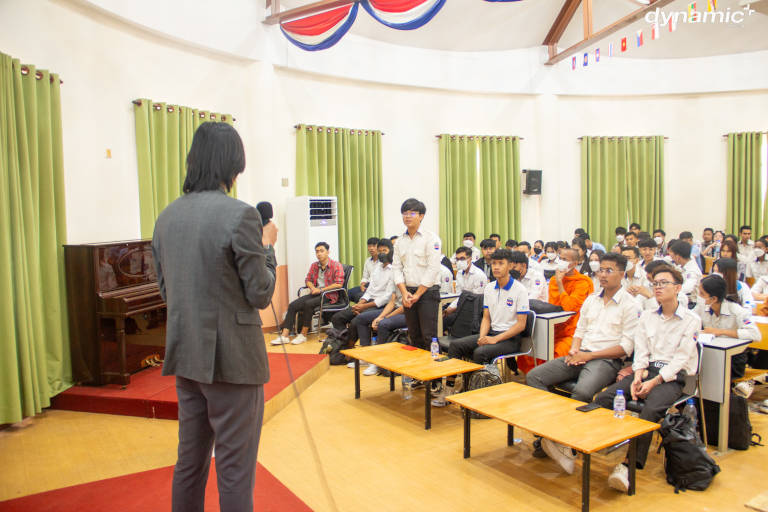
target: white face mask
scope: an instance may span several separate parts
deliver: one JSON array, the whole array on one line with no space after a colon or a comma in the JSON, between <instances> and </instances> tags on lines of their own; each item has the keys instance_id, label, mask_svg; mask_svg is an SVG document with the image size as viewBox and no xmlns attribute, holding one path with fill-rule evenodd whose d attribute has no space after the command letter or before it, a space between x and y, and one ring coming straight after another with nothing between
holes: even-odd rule
<instances>
[{"instance_id":1,"label":"white face mask","mask_svg":"<svg viewBox=\"0 0 768 512\"><path fill-rule=\"evenodd\" d=\"M570 268L570 263L567 261L563 260L563 261L558 262L557 269L558 271L567 272Z\"/></svg>"},{"instance_id":2,"label":"white face mask","mask_svg":"<svg viewBox=\"0 0 768 512\"><path fill-rule=\"evenodd\" d=\"M671 265L674 265L675 263L673 259L669 254L661 259Z\"/></svg>"},{"instance_id":3,"label":"white face mask","mask_svg":"<svg viewBox=\"0 0 768 512\"><path fill-rule=\"evenodd\" d=\"M470 239L466 239L463 241L463 245L468 248L472 248L474 246L474 242Z\"/></svg>"},{"instance_id":4,"label":"white face mask","mask_svg":"<svg viewBox=\"0 0 768 512\"><path fill-rule=\"evenodd\" d=\"M594 260L589 262L589 266L592 272L597 272L600 266L600 262L598 261L594 261Z\"/></svg>"},{"instance_id":5,"label":"white face mask","mask_svg":"<svg viewBox=\"0 0 768 512\"><path fill-rule=\"evenodd\" d=\"M624 241L624 235L616 235L616 239L619 243Z\"/></svg>"},{"instance_id":6,"label":"white face mask","mask_svg":"<svg viewBox=\"0 0 768 512\"><path fill-rule=\"evenodd\" d=\"M547 251L546 256L548 259L548 260L553 261L556 257L556 253L554 252L548 252Z\"/></svg>"},{"instance_id":7,"label":"white face mask","mask_svg":"<svg viewBox=\"0 0 768 512\"><path fill-rule=\"evenodd\" d=\"M626 267L625 271L628 272L632 271L632 270L634 267L634 262L632 261L628 261L626 265Z\"/></svg>"},{"instance_id":8,"label":"white face mask","mask_svg":"<svg viewBox=\"0 0 768 512\"><path fill-rule=\"evenodd\" d=\"M457 260L456 265L458 270L464 271L465 270L468 268L468 261L466 260Z\"/></svg>"},{"instance_id":9,"label":"white face mask","mask_svg":"<svg viewBox=\"0 0 768 512\"><path fill-rule=\"evenodd\" d=\"M663 242L663 238L661 237L655 237L654 240L655 241L657 245L661 245Z\"/></svg>"},{"instance_id":10,"label":"white face mask","mask_svg":"<svg viewBox=\"0 0 768 512\"><path fill-rule=\"evenodd\" d=\"M758 248L753 250L753 253L756 258L758 258L762 257L765 253L765 251L761 249Z\"/></svg>"}]
</instances>

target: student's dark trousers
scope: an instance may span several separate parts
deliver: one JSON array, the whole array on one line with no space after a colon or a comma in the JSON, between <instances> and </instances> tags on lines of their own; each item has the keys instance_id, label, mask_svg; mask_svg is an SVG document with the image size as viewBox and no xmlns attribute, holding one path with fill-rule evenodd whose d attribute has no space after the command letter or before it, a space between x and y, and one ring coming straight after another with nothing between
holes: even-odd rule
<instances>
[{"instance_id":1,"label":"student's dark trousers","mask_svg":"<svg viewBox=\"0 0 768 512\"><path fill-rule=\"evenodd\" d=\"M439 286L435 285L427 289L417 302L410 307L405 307L404 309L410 344L423 349L429 350L430 344L433 337L437 337L437 321L438 309L440 298ZM413 294L418 289L415 287L407 287L407 291Z\"/></svg>"},{"instance_id":2,"label":"student's dark trousers","mask_svg":"<svg viewBox=\"0 0 768 512\"><path fill-rule=\"evenodd\" d=\"M290 303L283 323L281 328L293 331L295 321L295 332L300 332L303 327L311 328L311 322L315 308L319 306L321 302L321 294L314 295L310 294L305 294Z\"/></svg>"},{"instance_id":3,"label":"student's dark trousers","mask_svg":"<svg viewBox=\"0 0 768 512\"><path fill-rule=\"evenodd\" d=\"M253 493L257 454L262 425L264 405L263 385L245 385L215 382L211 384L202 383L177 376L176 381L178 400L179 432L178 457L174 470L172 489L172 512L203 512L205 492L210 466L212 451L215 442L216 469L220 508L221 512L253 512Z\"/></svg>"}]
</instances>

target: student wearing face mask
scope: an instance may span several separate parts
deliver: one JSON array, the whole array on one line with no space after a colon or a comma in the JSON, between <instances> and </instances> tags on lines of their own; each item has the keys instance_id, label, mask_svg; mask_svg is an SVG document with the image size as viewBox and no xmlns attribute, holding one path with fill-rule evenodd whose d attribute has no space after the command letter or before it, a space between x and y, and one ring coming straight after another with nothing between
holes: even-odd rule
<instances>
[{"instance_id":1,"label":"student wearing face mask","mask_svg":"<svg viewBox=\"0 0 768 512\"><path fill-rule=\"evenodd\" d=\"M472 254L471 258L471 262L475 262L482 257L482 252L477 248L475 244L476 240L475 234L471 232L468 232L463 235L463 246L469 248ZM455 266L456 261L455 254L453 259L452 257L452 262Z\"/></svg>"},{"instance_id":2,"label":"student wearing face mask","mask_svg":"<svg viewBox=\"0 0 768 512\"><path fill-rule=\"evenodd\" d=\"M461 293L467 291L478 294L483 293L484 287L489 281L484 272L470 262L471 256L471 250L466 247L459 247L456 252L456 264L457 268L456 277L456 293ZM449 306L444 312L444 316L450 314L456 311L458 304L458 297ZM451 325L444 323L445 328Z\"/></svg>"},{"instance_id":3,"label":"student wearing face mask","mask_svg":"<svg viewBox=\"0 0 768 512\"><path fill-rule=\"evenodd\" d=\"M695 306L697 299L698 284L702 276L701 270L696 262L691 259L691 246L687 241L678 240L669 246L669 255L675 264L680 268L684 278L682 285L682 292L688 296L689 306L691 309Z\"/></svg>"},{"instance_id":4,"label":"student wearing face mask","mask_svg":"<svg viewBox=\"0 0 768 512\"><path fill-rule=\"evenodd\" d=\"M538 273L543 274L541 267L538 262L533 256L533 252L530 243L526 241L521 241L515 249L515 251L523 253L529 260L528 266L531 271Z\"/></svg>"},{"instance_id":5,"label":"student wearing face mask","mask_svg":"<svg viewBox=\"0 0 768 512\"><path fill-rule=\"evenodd\" d=\"M547 284L542 274L529 266L530 261L522 251L512 251L512 270L515 270L519 274L518 281L524 285L528 292L529 299L533 299L547 301Z\"/></svg>"},{"instance_id":6,"label":"student wearing face mask","mask_svg":"<svg viewBox=\"0 0 768 512\"><path fill-rule=\"evenodd\" d=\"M754 248L752 253L754 258L747 268L747 276L756 280L765 275L768 274L768 260L766 260L766 243L765 239L760 239L754 242Z\"/></svg>"},{"instance_id":7,"label":"student wearing face mask","mask_svg":"<svg viewBox=\"0 0 768 512\"><path fill-rule=\"evenodd\" d=\"M558 244L555 242L546 242L544 252L540 262L541 269L546 279L549 280L554 275L559 263L558 252Z\"/></svg>"},{"instance_id":8,"label":"student wearing face mask","mask_svg":"<svg viewBox=\"0 0 768 512\"><path fill-rule=\"evenodd\" d=\"M751 320L752 311L728 299L726 280L716 274L703 278L699 287L699 302L694 311L701 319L703 327L701 332L726 337L757 341L762 337L757 325ZM731 378L736 379L744 376L747 359L747 351L733 357L731 367ZM749 382L743 382L739 389L740 394L748 396L752 391L753 385Z\"/></svg>"},{"instance_id":9,"label":"student wearing face mask","mask_svg":"<svg viewBox=\"0 0 768 512\"><path fill-rule=\"evenodd\" d=\"M613 252L620 252L620 248L624 245L624 240L627 233L627 229L621 226L615 227L616 244L614 244L611 250Z\"/></svg>"},{"instance_id":10,"label":"student wearing face mask","mask_svg":"<svg viewBox=\"0 0 768 512\"><path fill-rule=\"evenodd\" d=\"M577 268L582 274L586 274L589 270L588 255L588 250L586 245L585 240L579 237L575 237L572 241L571 245L573 249L577 250L578 256Z\"/></svg>"},{"instance_id":11,"label":"student wearing face mask","mask_svg":"<svg viewBox=\"0 0 768 512\"><path fill-rule=\"evenodd\" d=\"M533 246L534 258L539 262L544 251L544 242L541 240L536 240Z\"/></svg>"},{"instance_id":12,"label":"student wearing face mask","mask_svg":"<svg viewBox=\"0 0 768 512\"><path fill-rule=\"evenodd\" d=\"M577 312L565 322L555 325L554 357L561 357L567 355L571 347L572 339L579 318L579 314L582 305L586 299L595 289L591 278L577 271L578 253L575 249L562 249L561 254L561 259L554 277L550 279L548 292L549 303L561 306L564 310ZM518 357L518 365L521 370L526 373L534 366L533 358L526 356Z\"/></svg>"},{"instance_id":13,"label":"student wearing face mask","mask_svg":"<svg viewBox=\"0 0 768 512\"><path fill-rule=\"evenodd\" d=\"M599 279L598 272L600 266L600 262L605 252L601 250L593 250L590 254L588 260L588 271L584 274L592 279L595 293L599 293L602 289Z\"/></svg>"},{"instance_id":14,"label":"student wearing face mask","mask_svg":"<svg viewBox=\"0 0 768 512\"><path fill-rule=\"evenodd\" d=\"M625 274L622 280L622 285L630 295L637 298L638 304L642 304L644 300L652 296L649 285L647 281L645 273L639 265L640 256L639 249L635 247L624 246L621 253L627 260Z\"/></svg>"},{"instance_id":15,"label":"student wearing face mask","mask_svg":"<svg viewBox=\"0 0 768 512\"><path fill-rule=\"evenodd\" d=\"M653 232L653 240L656 244L658 253L658 256L662 257L667 255L668 245L666 239L666 234L664 230L660 229L655 229Z\"/></svg>"}]
</instances>

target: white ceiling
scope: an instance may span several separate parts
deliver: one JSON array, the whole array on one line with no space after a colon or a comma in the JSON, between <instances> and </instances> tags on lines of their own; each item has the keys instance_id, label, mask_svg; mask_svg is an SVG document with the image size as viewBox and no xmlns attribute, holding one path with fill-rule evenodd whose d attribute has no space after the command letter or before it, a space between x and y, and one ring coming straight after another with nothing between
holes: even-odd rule
<instances>
[{"instance_id":1,"label":"white ceiling","mask_svg":"<svg viewBox=\"0 0 768 512\"><path fill-rule=\"evenodd\" d=\"M487 2L480 0L446 0L444 7L431 21L419 29L404 31L389 28L377 22L361 8L350 33L375 40L408 47L454 51L499 51L540 46L565 0L523 0L519 2ZM651 41L649 24L642 19L594 46L606 46L611 41L617 42L625 35L632 40L637 29L644 29L644 47L636 49L633 43L625 56L629 58L686 58L747 52L768 49L768 0L755 0L752 6L757 12L740 24L680 24L675 32L662 31L659 40ZM640 7L634 0L593 0L593 26L595 32ZM562 49L581 40L583 34L581 9L580 7L559 43ZM724 11L742 9L739 5L744 0L718 0L718 10ZM676 0L664 8L662 12L685 11L689 0ZM284 0L280 3L287 8L308 4L310 0ZM697 0L699 10L706 6L706 0Z\"/></svg>"}]
</instances>

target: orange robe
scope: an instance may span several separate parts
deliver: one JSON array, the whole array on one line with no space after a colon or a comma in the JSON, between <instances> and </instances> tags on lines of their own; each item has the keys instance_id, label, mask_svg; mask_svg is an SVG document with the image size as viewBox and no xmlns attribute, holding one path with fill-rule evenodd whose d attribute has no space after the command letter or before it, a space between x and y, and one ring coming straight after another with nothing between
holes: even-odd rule
<instances>
[{"instance_id":1,"label":"orange robe","mask_svg":"<svg viewBox=\"0 0 768 512\"><path fill-rule=\"evenodd\" d=\"M564 276L563 283L565 293L560 293L555 277L549 280L549 303L561 306L563 310L577 312L571 317L566 321L555 325L554 356L556 358L567 355L571 347L573 337L580 315L580 310L587 297L594 292L594 285L591 278L574 270L573 274ZM525 356L517 357L518 368L526 373L534 367L533 357ZM545 361L537 359L539 365Z\"/></svg>"}]
</instances>

